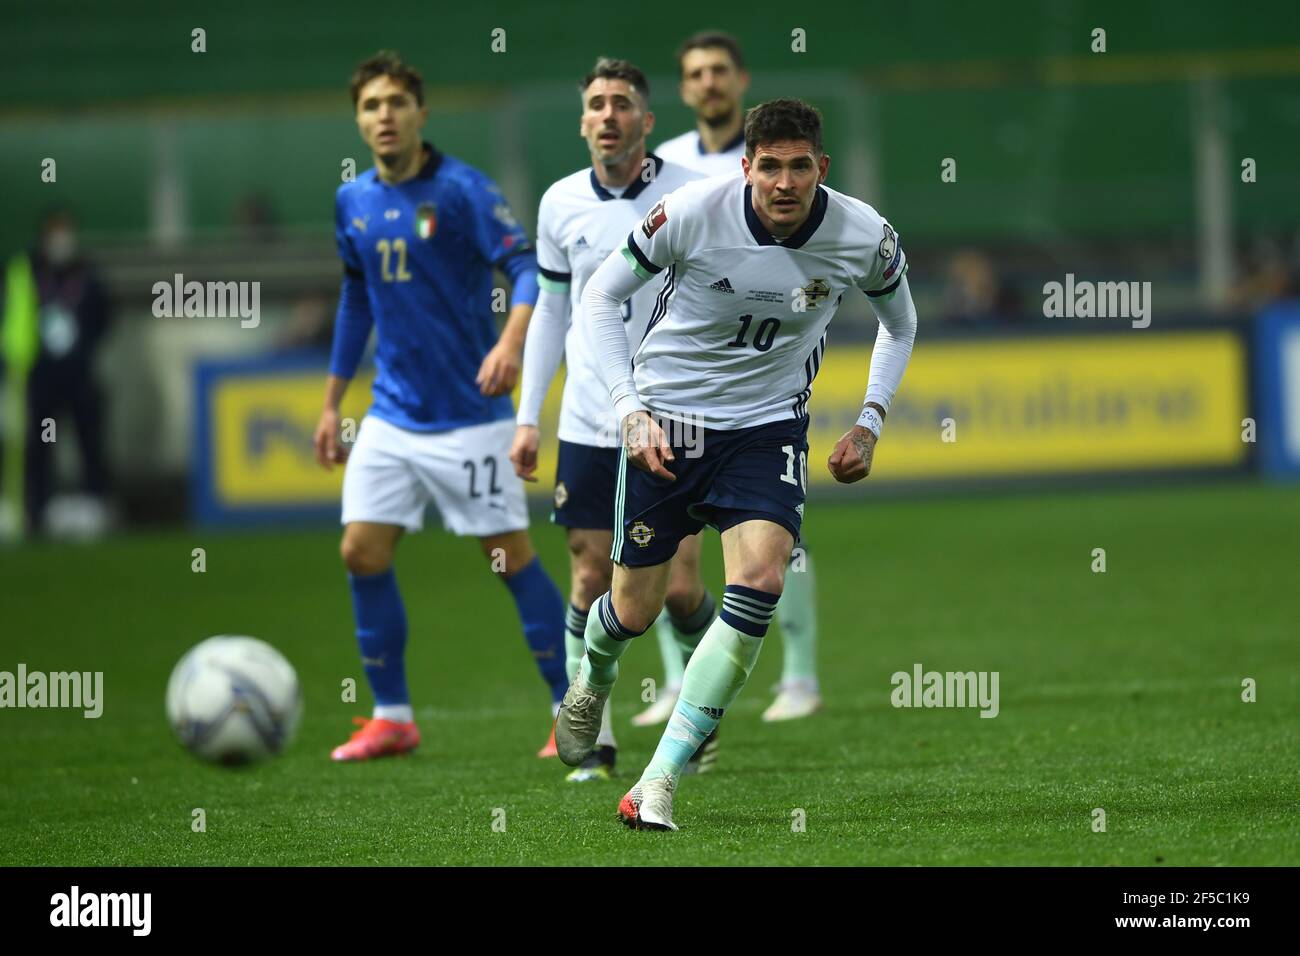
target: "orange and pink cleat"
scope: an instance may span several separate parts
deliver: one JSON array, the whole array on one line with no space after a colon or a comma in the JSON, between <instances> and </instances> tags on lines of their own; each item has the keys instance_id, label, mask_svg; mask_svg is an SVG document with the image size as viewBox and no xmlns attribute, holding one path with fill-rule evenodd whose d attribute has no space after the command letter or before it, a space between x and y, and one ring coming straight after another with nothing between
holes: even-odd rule
<instances>
[{"instance_id":1,"label":"orange and pink cleat","mask_svg":"<svg viewBox=\"0 0 1300 956\"><path fill-rule=\"evenodd\" d=\"M398 722L380 718L353 717L353 722L361 728L352 734L349 741L335 748L330 755L333 761L357 761L410 752L416 748L420 739L415 722Z\"/></svg>"},{"instance_id":2,"label":"orange and pink cleat","mask_svg":"<svg viewBox=\"0 0 1300 956\"><path fill-rule=\"evenodd\" d=\"M537 758L552 758L558 756L554 727L553 726L547 743L537 753Z\"/></svg>"}]
</instances>

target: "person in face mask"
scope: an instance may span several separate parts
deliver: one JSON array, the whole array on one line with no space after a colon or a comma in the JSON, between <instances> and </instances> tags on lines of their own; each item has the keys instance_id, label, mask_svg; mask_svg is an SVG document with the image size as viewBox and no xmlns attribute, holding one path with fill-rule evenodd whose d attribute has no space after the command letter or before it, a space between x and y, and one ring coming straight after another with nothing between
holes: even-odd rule
<instances>
[{"instance_id":1,"label":"person in face mask","mask_svg":"<svg viewBox=\"0 0 1300 956\"><path fill-rule=\"evenodd\" d=\"M43 217L38 244L29 258L39 305L39 351L28 377L25 464L25 505L29 528L34 534L45 530L46 508L55 490L54 443L49 441L49 421L53 420L55 440L77 440L82 470L83 513L89 530L103 527L108 478L103 445L103 402L94 374L94 358L110 324L108 302L98 275L80 252L77 220L68 210L55 209Z\"/></svg>"}]
</instances>

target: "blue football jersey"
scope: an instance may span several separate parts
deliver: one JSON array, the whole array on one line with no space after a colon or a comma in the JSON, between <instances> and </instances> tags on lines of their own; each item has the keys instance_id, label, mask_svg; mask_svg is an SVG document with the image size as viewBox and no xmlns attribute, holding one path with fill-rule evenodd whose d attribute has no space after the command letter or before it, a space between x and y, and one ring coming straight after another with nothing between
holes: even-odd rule
<instances>
[{"instance_id":1,"label":"blue football jersey","mask_svg":"<svg viewBox=\"0 0 1300 956\"><path fill-rule=\"evenodd\" d=\"M496 315L493 311L493 268L520 254L533 258L532 246L499 190L487 175L430 147L427 161L416 177L396 185L385 184L372 168L338 189L336 199L336 240L345 269L344 292L338 322L344 325L351 300L362 310L367 303L376 331L376 376L370 413L404 429L426 432L441 431L514 417L509 395L490 398L482 395L474 380L484 358L497 341ZM368 332L365 328L359 342L340 345L341 331L337 331L332 373L351 378ZM347 294L360 283L364 283L364 297Z\"/></svg>"}]
</instances>

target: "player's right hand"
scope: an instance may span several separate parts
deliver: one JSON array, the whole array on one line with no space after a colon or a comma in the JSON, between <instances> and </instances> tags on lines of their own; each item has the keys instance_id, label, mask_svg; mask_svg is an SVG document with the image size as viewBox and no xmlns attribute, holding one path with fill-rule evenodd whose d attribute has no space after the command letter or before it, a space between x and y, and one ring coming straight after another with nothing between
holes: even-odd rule
<instances>
[{"instance_id":1,"label":"player's right hand","mask_svg":"<svg viewBox=\"0 0 1300 956\"><path fill-rule=\"evenodd\" d=\"M623 439L628 461L634 466L670 481L676 481L676 476L666 468L666 463L675 460L671 447L663 431L646 410L642 410L628 414L623 421Z\"/></svg>"},{"instance_id":2,"label":"player's right hand","mask_svg":"<svg viewBox=\"0 0 1300 956\"><path fill-rule=\"evenodd\" d=\"M537 457L539 442L539 429L534 425L518 425L509 455L509 459L513 464L518 477L529 482L536 482Z\"/></svg>"},{"instance_id":3,"label":"player's right hand","mask_svg":"<svg viewBox=\"0 0 1300 956\"><path fill-rule=\"evenodd\" d=\"M322 412L314 436L314 448L317 462L328 471L332 469L334 464L343 464L347 458L347 451L338 440L339 430L339 417L337 409L325 408Z\"/></svg>"},{"instance_id":4,"label":"player's right hand","mask_svg":"<svg viewBox=\"0 0 1300 956\"><path fill-rule=\"evenodd\" d=\"M828 459L828 470L839 483L852 483L866 478L871 469L877 437L870 429L856 424L851 430L845 433L837 443Z\"/></svg>"}]
</instances>

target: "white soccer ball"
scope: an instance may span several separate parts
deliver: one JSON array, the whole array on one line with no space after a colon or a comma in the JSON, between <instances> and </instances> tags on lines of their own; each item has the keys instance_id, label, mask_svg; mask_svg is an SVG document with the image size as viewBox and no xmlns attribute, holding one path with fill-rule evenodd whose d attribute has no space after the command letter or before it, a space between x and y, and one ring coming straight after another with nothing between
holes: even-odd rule
<instances>
[{"instance_id":1,"label":"white soccer ball","mask_svg":"<svg viewBox=\"0 0 1300 956\"><path fill-rule=\"evenodd\" d=\"M251 637L222 635L205 639L184 655L171 674L166 695L167 716L178 738L195 756L224 765L237 765L255 762L281 752L292 739L298 724L302 708L300 685L292 665L269 644Z\"/></svg>"}]
</instances>

